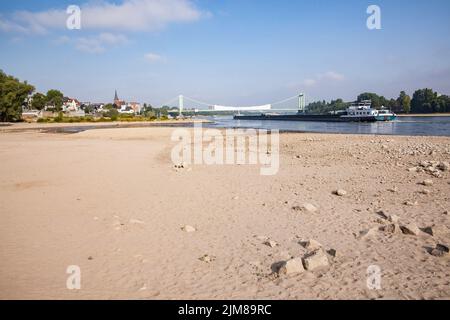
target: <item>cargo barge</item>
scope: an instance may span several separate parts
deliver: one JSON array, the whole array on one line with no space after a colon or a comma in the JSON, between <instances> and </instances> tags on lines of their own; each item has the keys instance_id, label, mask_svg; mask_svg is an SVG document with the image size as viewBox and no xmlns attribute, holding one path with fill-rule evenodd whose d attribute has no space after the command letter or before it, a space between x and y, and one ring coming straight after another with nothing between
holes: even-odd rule
<instances>
[{"instance_id":1,"label":"cargo barge","mask_svg":"<svg viewBox=\"0 0 450 320\"><path fill-rule=\"evenodd\" d=\"M271 114L271 113L256 115L235 115L234 120L256 120L263 121L261 120L284 121L305 121L328 122L365 122L388 121L395 120L396 115L386 110L376 110L371 107L371 101L361 101L363 102L354 103L345 110L333 112L326 114L311 114L300 111L296 114Z\"/></svg>"}]
</instances>

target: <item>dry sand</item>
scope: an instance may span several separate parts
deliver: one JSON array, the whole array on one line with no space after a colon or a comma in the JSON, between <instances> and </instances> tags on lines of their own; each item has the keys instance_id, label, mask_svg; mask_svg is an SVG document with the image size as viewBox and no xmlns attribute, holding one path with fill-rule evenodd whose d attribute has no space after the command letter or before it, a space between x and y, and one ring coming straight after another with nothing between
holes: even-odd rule
<instances>
[{"instance_id":1,"label":"dry sand","mask_svg":"<svg viewBox=\"0 0 450 320\"><path fill-rule=\"evenodd\" d=\"M450 244L450 172L441 172L442 178L431 177L429 173L407 171L423 160L450 161L450 138L392 137L316 134L281 134L280 172L274 176L260 176L258 166L196 166L176 171L170 159L172 128L134 128L93 130L71 135L30 132L0 133L0 236L0 299L331 299L417 299L450 299L450 262L448 255L436 258L427 250L439 243ZM275 276L271 269L273 264L294 257L302 257L307 250L298 243L303 239L316 239L327 249L337 249L337 255L327 268L298 274ZM379 227L389 223L376 214L379 210L399 216L401 223L415 222L419 227L433 226L434 236L422 232L416 236L377 231L362 240L357 237L362 230ZM66 289L66 268L70 265L80 265L82 275L81 290ZM380 266L382 273L381 290L368 290L366 270L371 265ZM319 209L315 212L292 209L309 202ZM197 231L189 233L180 229L186 224L195 227ZM337 189L347 190L347 196L339 197L332 193ZM264 244L266 237L278 244L273 248ZM419 184L427 178L435 183L427 187ZM209 264L198 259L206 255L212 258Z\"/></svg>"}]
</instances>

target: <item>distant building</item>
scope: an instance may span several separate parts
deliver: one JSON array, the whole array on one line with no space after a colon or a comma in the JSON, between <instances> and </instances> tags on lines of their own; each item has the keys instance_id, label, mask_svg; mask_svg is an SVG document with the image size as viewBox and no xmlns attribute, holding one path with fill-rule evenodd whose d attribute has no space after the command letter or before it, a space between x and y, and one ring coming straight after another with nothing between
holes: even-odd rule
<instances>
[{"instance_id":1,"label":"distant building","mask_svg":"<svg viewBox=\"0 0 450 320\"><path fill-rule=\"evenodd\" d=\"M126 104L125 101L119 99L117 92L117 90L115 90L114 105L115 105L119 108L123 108L121 107Z\"/></svg>"},{"instance_id":2,"label":"distant building","mask_svg":"<svg viewBox=\"0 0 450 320\"><path fill-rule=\"evenodd\" d=\"M139 114L141 112L142 108L140 103L135 102L131 102L128 104L130 108L134 111L135 114Z\"/></svg>"},{"instance_id":3,"label":"distant building","mask_svg":"<svg viewBox=\"0 0 450 320\"><path fill-rule=\"evenodd\" d=\"M63 101L62 110L65 112L75 112L79 110L81 106L81 104L78 100L74 98L64 97Z\"/></svg>"},{"instance_id":4,"label":"distant building","mask_svg":"<svg viewBox=\"0 0 450 320\"><path fill-rule=\"evenodd\" d=\"M120 100L117 93L117 90L115 90L114 103L115 107L116 106L120 113L125 114L137 114L141 112L142 108L141 104L137 102L130 102L128 103L123 100Z\"/></svg>"}]
</instances>

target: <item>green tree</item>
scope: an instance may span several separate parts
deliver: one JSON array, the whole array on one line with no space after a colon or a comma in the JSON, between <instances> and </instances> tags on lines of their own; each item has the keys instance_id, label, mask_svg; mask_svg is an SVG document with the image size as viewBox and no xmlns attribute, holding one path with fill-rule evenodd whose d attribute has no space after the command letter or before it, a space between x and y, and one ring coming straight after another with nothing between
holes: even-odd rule
<instances>
[{"instance_id":1,"label":"green tree","mask_svg":"<svg viewBox=\"0 0 450 320\"><path fill-rule=\"evenodd\" d=\"M106 105L102 108L108 110L102 114L104 115L104 116L109 118L113 121L115 121L118 119L119 113L114 104L108 104Z\"/></svg>"},{"instance_id":2,"label":"green tree","mask_svg":"<svg viewBox=\"0 0 450 320\"><path fill-rule=\"evenodd\" d=\"M83 109L86 114L90 114L94 113L95 110L93 106L92 105L88 105L84 104L82 106L81 104L81 109Z\"/></svg>"},{"instance_id":3,"label":"green tree","mask_svg":"<svg viewBox=\"0 0 450 320\"><path fill-rule=\"evenodd\" d=\"M0 69L0 121L2 122L17 121L21 119L22 107L29 95L34 91L34 87L26 82L21 82L17 79L11 76L7 75Z\"/></svg>"},{"instance_id":4,"label":"green tree","mask_svg":"<svg viewBox=\"0 0 450 320\"><path fill-rule=\"evenodd\" d=\"M63 104L64 95L60 91L52 89L47 92L47 100L48 104L54 107L58 112L62 110L61 109Z\"/></svg>"},{"instance_id":5,"label":"green tree","mask_svg":"<svg viewBox=\"0 0 450 320\"><path fill-rule=\"evenodd\" d=\"M39 93L35 93L32 97L31 105L32 109L36 110L40 110L44 109L47 103L47 97L43 94Z\"/></svg>"},{"instance_id":6,"label":"green tree","mask_svg":"<svg viewBox=\"0 0 450 320\"><path fill-rule=\"evenodd\" d=\"M437 106L436 101L438 98L437 94L432 89L426 88L424 89L420 89L415 91L412 98L411 103L411 111L414 113L430 113L435 112L436 106Z\"/></svg>"},{"instance_id":7,"label":"green tree","mask_svg":"<svg viewBox=\"0 0 450 320\"><path fill-rule=\"evenodd\" d=\"M410 96L405 93L405 91L401 91L397 101L398 106L401 107L402 112L406 113L410 113L411 109L411 100Z\"/></svg>"}]
</instances>

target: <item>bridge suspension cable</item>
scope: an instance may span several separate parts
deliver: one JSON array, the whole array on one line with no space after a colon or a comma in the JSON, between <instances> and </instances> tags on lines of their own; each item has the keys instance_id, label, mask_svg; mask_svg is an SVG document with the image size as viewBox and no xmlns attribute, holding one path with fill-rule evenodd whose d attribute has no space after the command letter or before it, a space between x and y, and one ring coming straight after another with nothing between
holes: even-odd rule
<instances>
[{"instance_id":1,"label":"bridge suspension cable","mask_svg":"<svg viewBox=\"0 0 450 320\"><path fill-rule=\"evenodd\" d=\"M187 100L194 103L203 106L210 107L221 106L214 103L211 103L203 101L186 96L181 95L176 97L175 97L160 106L160 108L164 106L168 106L173 102L177 101L177 106L178 104L179 109L183 109L185 105L181 106L179 104L183 104L182 102L183 100ZM278 101L268 104L260 106L263 110L263 106L266 110L268 106L276 106L285 103L294 99L298 99L303 98L303 103L305 103L305 95L301 94L297 94L297 95ZM286 109L286 111L291 110L295 110L298 108L288 108L290 109ZM236 109L245 109L246 107L236 107ZM253 108L254 110L257 106L255 107L247 107L249 108ZM282 110L280 109L272 109L275 110ZM311 101L311 99L307 100ZM233 107L228 107L231 108Z\"/></svg>"}]
</instances>

